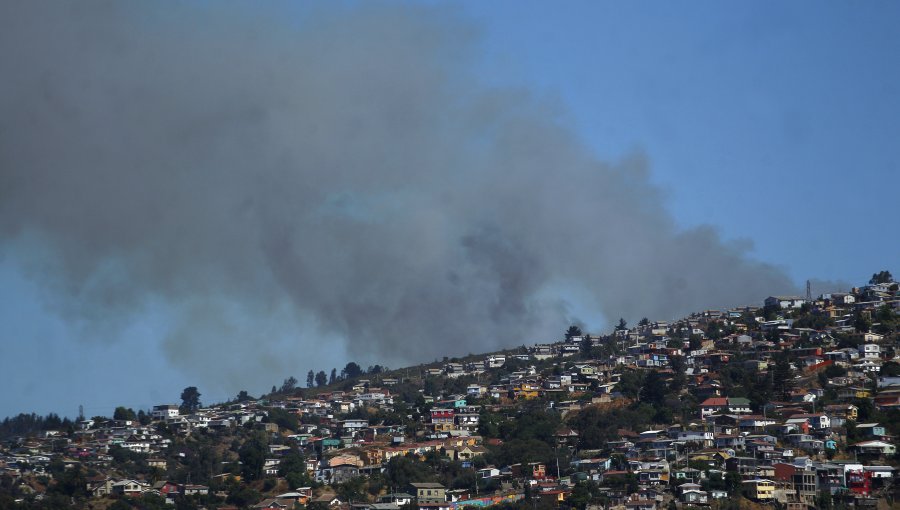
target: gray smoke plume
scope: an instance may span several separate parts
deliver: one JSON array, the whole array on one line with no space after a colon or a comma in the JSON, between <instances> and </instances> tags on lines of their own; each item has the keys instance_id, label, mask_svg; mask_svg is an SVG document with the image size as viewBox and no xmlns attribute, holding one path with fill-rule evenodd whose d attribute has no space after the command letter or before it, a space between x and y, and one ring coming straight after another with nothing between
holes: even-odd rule
<instances>
[{"instance_id":1,"label":"gray smoke plume","mask_svg":"<svg viewBox=\"0 0 900 510\"><path fill-rule=\"evenodd\" d=\"M481 85L473 72L478 30L452 9L394 4L302 7L290 3L22 2L0 3L0 244L27 259L30 275L46 289L49 305L88 337L114 339L124 325L150 313L164 318L169 327L161 341L172 362L207 379L264 384L291 373L301 374L335 348L358 362L397 364L558 338L572 320L668 318L712 306L758 303L769 293L793 289L782 271L747 258L747 246L724 242L710 226L681 231L669 215L640 155L612 165L599 160L561 121L564 112L521 91ZM572 317L572 299L584 299L596 317Z\"/></svg>"}]
</instances>

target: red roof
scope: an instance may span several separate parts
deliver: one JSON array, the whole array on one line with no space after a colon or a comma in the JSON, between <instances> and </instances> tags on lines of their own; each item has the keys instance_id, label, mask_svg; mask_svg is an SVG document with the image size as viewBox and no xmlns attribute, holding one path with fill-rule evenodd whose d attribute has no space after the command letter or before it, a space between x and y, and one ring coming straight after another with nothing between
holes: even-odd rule
<instances>
[{"instance_id":1,"label":"red roof","mask_svg":"<svg viewBox=\"0 0 900 510\"><path fill-rule=\"evenodd\" d=\"M700 406L728 406L727 397L720 397L718 398L709 398L702 402Z\"/></svg>"}]
</instances>

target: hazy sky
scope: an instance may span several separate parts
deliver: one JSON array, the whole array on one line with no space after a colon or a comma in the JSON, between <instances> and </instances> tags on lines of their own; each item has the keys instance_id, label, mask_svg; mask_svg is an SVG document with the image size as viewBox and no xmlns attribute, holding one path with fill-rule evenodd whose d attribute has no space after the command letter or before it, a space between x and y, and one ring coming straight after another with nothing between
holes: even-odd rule
<instances>
[{"instance_id":1,"label":"hazy sky","mask_svg":"<svg viewBox=\"0 0 900 510\"><path fill-rule=\"evenodd\" d=\"M879 269L899 270L900 244L896 231L900 116L900 36L894 28L900 9L895 2L744 3L596 2L486 2L293 6L194 2L179 6L118 2L61 3L0 1L0 344L0 367L10 387L0 399L0 416L23 411L106 414L119 404L142 408L177 400L182 387L197 385L205 403L226 400L242 388L258 395L286 377L356 362L394 365L550 339L572 320L598 330L619 316L668 318L695 309L761 301L770 292L795 291L808 279L858 285Z\"/></svg>"}]
</instances>

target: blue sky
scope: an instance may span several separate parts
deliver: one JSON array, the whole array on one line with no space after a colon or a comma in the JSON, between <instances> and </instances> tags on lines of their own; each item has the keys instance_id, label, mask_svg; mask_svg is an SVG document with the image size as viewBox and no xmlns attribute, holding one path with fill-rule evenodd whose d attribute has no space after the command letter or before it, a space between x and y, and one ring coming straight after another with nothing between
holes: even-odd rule
<instances>
[{"instance_id":1,"label":"blue sky","mask_svg":"<svg viewBox=\"0 0 900 510\"><path fill-rule=\"evenodd\" d=\"M650 157L653 179L667 191L669 209L684 226L712 222L727 238L751 240L758 258L783 266L798 281L814 278L860 283L878 267L895 265L900 259L900 241L884 229L897 212L896 200L889 197L900 188L900 148L897 121L900 110L900 67L896 63L900 42L894 23L900 14L900 5L888 2L752 2L723 4L715 2L564 2L549 8L542 2L468 2L467 9L485 25L486 75L497 82L520 82L566 104L579 133L602 157L615 158L640 150Z\"/></svg>"},{"instance_id":2,"label":"blue sky","mask_svg":"<svg viewBox=\"0 0 900 510\"><path fill-rule=\"evenodd\" d=\"M753 258L781 266L799 284L811 278L860 284L880 269L900 270L900 236L896 236L897 192L900 187L900 65L899 3L893 2L690 2L543 2L497 1L452 4L480 29L478 77L486 83L521 88L566 110L563 119L602 159L615 161L642 152L650 162L651 180L663 189L668 209L683 228L712 223L728 241L753 243ZM155 338L159 334L153 316L136 318L118 342L74 342L72 328L46 308L39 288L26 277L15 254L0 248L0 369L8 386L0 401L0 416L24 411L53 412L72 416L82 403L88 415L109 413L116 404L147 408L158 402L176 402L182 388L195 383L189 374L168 365ZM200 388L205 403L231 397L223 390ZM305 378L305 366L292 374L271 374L273 384L290 375ZM328 366L342 366L347 361L335 352ZM269 388L246 388L254 395Z\"/></svg>"}]
</instances>

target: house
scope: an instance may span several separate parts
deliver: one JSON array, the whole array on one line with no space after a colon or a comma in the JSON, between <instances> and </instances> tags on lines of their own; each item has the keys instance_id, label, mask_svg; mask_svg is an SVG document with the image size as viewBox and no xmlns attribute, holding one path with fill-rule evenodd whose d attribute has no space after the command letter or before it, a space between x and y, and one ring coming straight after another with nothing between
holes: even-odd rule
<instances>
[{"instance_id":1,"label":"house","mask_svg":"<svg viewBox=\"0 0 900 510\"><path fill-rule=\"evenodd\" d=\"M769 426L776 424L778 422L773 418L769 418L762 415L745 415L737 417L739 429L742 431L759 431L764 429Z\"/></svg>"},{"instance_id":2,"label":"house","mask_svg":"<svg viewBox=\"0 0 900 510\"><path fill-rule=\"evenodd\" d=\"M791 416L791 419L804 419L808 420L810 427L816 430L826 430L831 428L831 420L825 413L817 413L815 414L796 414Z\"/></svg>"},{"instance_id":3,"label":"house","mask_svg":"<svg viewBox=\"0 0 900 510\"><path fill-rule=\"evenodd\" d=\"M407 493L392 493L379 497L379 503L395 503L398 507L408 505L414 502L415 498L414 496Z\"/></svg>"},{"instance_id":4,"label":"house","mask_svg":"<svg viewBox=\"0 0 900 510\"><path fill-rule=\"evenodd\" d=\"M680 497L680 501L687 504L692 505L698 504L703 505L707 504L709 499L708 492L697 489L691 489L683 491Z\"/></svg>"},{"instance_id":5,"label":"house","mask_svg":"<svg viewBox=\"0 0 900 510\"><path fill-rule=\"evenodd\" d=\"M858 348L860 357L866 359L877 359L881 357L881 347L877 344L871 343L867 343L859 346Z\"/></svg>"},{"instance_id":6,"label":"house","mask_svg":"<svg viewBox=\"0 0 900 510\"><path fill-rule=\"evenodd\" d=\"M896 376L880 376L877 381L877 385L878 389L893 386L900 386L900 377Z\"/></svg>"},{"instance_id":7,"label":"house","mask_svg":"<svg viewBox=\"0 0 900 510\"><path fill-rule=\"evenodd\" d=\"M144 490L149 489L149 485L135 480L127 479L114 483L112 486L112 494L136 497L140 496Z\"/></svg>"},{"instance_id":8,"label":"house","mask_svg":"<svg viewBox=\"0 0 900 510\"><path fill-rule=\"evenodd\" d=\"M157 420L165 420L178 417L180 413L178 404L163 404L154 406L151 412L152 419Z\"/></svg>"},{"instance_id":9,"label":"house","mask_svg":"<svg viewBox=\"0 0 900 510\"><path fill-rule=\"evenodd\" d=\"M825 406L825 411L831 418L833 425L834 423L835 417L839 417L845 420L857 420L858 416L858 407L852 404L834 404Z\"/></svg>"},{"instance_id":10,"label":"house","mask_svg":"<svg viewBox=\"0 0 900 510\"><path fill-rule=\"evenodd\" d=\"M167 461L165 459L157 458L148 458L146 462L147 462L148 467L157 468L162 470L166 470L167 465Z\"/></svg>"},{"instance_id":11,"label":"house","mask_svg":"<svg viewBox=\"0 0 900 510\"><path fill-rule=\"evenodd\" d=\"M437 432L453 430L455 425L455 419L453 410L449 409L431 409L431 424L434 431Z\"/></svg>"},{"instance_id":12,"label":"house","mask_svg":"<svg viewBox=\"0 0 900 510\"><path fill-rule=\"evenodd\" d=\"M728 409L728 399L723 397L711 397L702 402L700 405L701 418L705 419L714 414L724 411Z\"/></svg>"},{"instance_id":13,"label":"house","mask_svg":"<svg viewBox=\"0 0 900 510\"><path fill-rule=\"evenodd\" d=\"M864 387L847 387L838 389L838 399L845 401L849 401L859 399L865 399L871 397L871 393L870 390Z\"/></svg>"},{"instance_id":14,"label":"house","mask_svg":"<svg viewBox=\"0 0 900 510\"><path fill-rule=\"evenodd\" d=\"M292 508L294 503L289 500L283 501L276 498L269 498L249 507L254 510L280 510L285 509Z\"/></svg>"},{"instance_id":15,"label":"house","mask_svg":"<svg viewBox=\"0 0 900 510\"><path fill-rule=\"evenodd\" d=\"M113 486L116 482L111 479L105 477L98 480L94 478L89 484L88 490L92 497L104 497L113 493Z\"/></svg>"},{"instance_id":16,"label":"house","mask_svg":"<svg viewBox=\"0 0 900 510\"><path fill-rule=\"evenodd\" d=\"M438 483L426 482L421 483L411 483L410 485L414 494L416 495L416 502L420 504L423 503L427 503L446 502L446 488L442 485Z\"/></svg>"},{"instance_id":17,"label":"house","mask_svg":"<svg viewBox=\"0 0 900 510\"><path fill-rule=\"evenodd\" d=\"M168 481L159 481L153 484L151 488L164 498L171 498L176 495L181 494L181 487L176 483Z\"/></svg>"},{"instance_id":18,"label":"house","mask_svg":"<svg viewBox=\"0 0 900 510\"><path fill-rule=\"evenodd\" d=\"M657 506L656 501L652 500L629 500L624 503L625 508L628 510L656 510Z\"/></svg>"},{"instance_id":19,"label":"house","mask_svg":"<svg viewBox=\"0 0 900 510\"><path fill-rule=\"evenodd\" d=\"M765 306L770 307L776 307L784 309L799 309L807 302L805 298L797 296L769 296L764 301Z\"/></svg>"},{"instance_id":20,"label":"house","mask_svg":"<svg viewBox=\"0 0 900 510\"><path fill-rule=\"evenodd\" d=\"M343 483L359 476L359 469L356 465L348 463L343 463L332 467L331 468L331 483Z\"/></svg>"},{"instance_id":21,"label":"house","mask_svg":"<svg viewBox=\"0 0 900 510\"><path fill-rule=\"evenodd\" d=\"M312 502L324 505L330 507L340 505L343 503L336 495L334 492L325 492L314 498L312 498Z\"/></svg>"},{"instance_id":22,"label":"house","mask_svg":"<svg viewBox=\"0 0 900 510\"><path fill-rule=\"evenodd\" d=\"M871 440L857 443L851 446L859 454L882 455L892 455L896 453L896 447L891 443L879 440Z\"/></svg>"},{"instance_id":23,"label":"house","mask_svg":"<svg viewBox=\"0 0 900 510\"><path fill-rule=\"evenodd\" d=\"M484 361L484 365L486 369L490 369L499 368L503 366L506 361L506 357L503 355L491 355Z\"/></svg>"},{"instance_id":24,"label":"house","mask_svg":"<svg viewBox=\"0 0 900 510\"><path fill-rule=\"evenodd\" d=\"M775 484L772 480L762 479L751 479L742 482L742 491L747 498L761 502L765 502L774 500Z\"/></svg>"},{"instance_id":25,"label":"house","mask_svg":"<svg viewBox=\"0 0 900 510\"><path fill-rule=\"evenodd\" d=\"M871 437L880 438L885 436L886 432L885 428L877 423L865 423L856 425L856 430L858 434L867 437Z\"/></svg>"},{"instance_id":26,"label":"house","mask_svg":"<svg viewBox=\"0 0 900 510\"><path fill-rule=\"evenodd\" d=\"M312 487L301 487L292 492L284 493L277 495L276 498L280 501L290 500L294 503L305 505L308 503L312 496Z\"/></svg>"},{"instance_id":27,"label":"house","mask_svg":"<svg viewBox=\"0 0 900 510\"><path fill-rule=\"evenodd\" d=\"M209 492L209 488L203 485L199 485L185 484L180 487L180 491L182 495L186 496L199 495L207 495Z\"/></svg>"},{"instance_id":28,"label":"house","mask_svg":"<svg viewBox=\"0 0 900 510\"><path fill-rule=\"evenodd\" d=\"M479 384L470 384L467 388L466 393L468 396L479 397L483 396L487 391L487 387Z\"/></svg>"},{"instance_id":29,"label":"house","mask_svg":"<svg viewBox=\"0 0 900 510\"><path fill-rule=\"evenodd\" d=\"M729 413L736 414L747 414L751 413L750 400L746 398L740 397L734 398L727 398L727 406Z\"/></svg>"},{"instance_id":30,"label":"house","mask_svg":"<svg viewBox=\"0 0 900 510\"><path fill-rule=\"evenodd\" d=\"M500 476L500 470L493 466L488 466L477 471L477 477L480 479L486 479L498 477Z\"/></svg>"}]
</instances>

